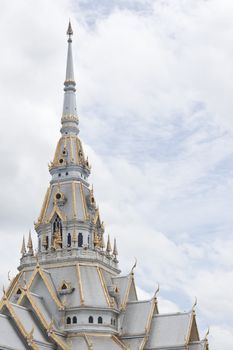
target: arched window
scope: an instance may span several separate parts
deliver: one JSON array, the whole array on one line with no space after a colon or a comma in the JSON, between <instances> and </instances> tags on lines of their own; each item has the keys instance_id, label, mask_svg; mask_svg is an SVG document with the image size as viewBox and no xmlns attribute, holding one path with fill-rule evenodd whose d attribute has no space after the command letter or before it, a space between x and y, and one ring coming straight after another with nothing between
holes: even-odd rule
<instances>
[{"instance_id":1,"label":"arched window","mask_svg":"<svg viewBox=\"0 0 233 350\"><path fill-rule=\"evenodd\" d=\"M77 317L75 316L73 316L73 321L72 319L73 323L73 324L77 324Z\"/></svg>"},{"instance_id":2,"label":"arched window","mask_svg":"<svg viewBox=\"0 0 233 350\"><path fill-rule=\"evenodd\" d=\"M61 242L62 240L62 223L60 218L57 214L53 223L53 234L58 231L60 233L61 237ZM61 249L62 247L62 242L61 244Z\"/></svg>"},{"instance_id":3,"label":"arched window","mask_svg":"<svg viewBox=\"0 0 233 350\"><path fill-rule=\"evenodd\" d=\"M78 247L82 247L83 245L83 234L80 232L78 235Z\"/></svg>"},{"instance_id":4,"label":"arched window","mask_svg":"<svg viewBox=\"0 0 233 350\"><path fill-rule=\"evenodd\" d=\"M67 238L67 247L71 247L71 235L72 234L68 233Z\"/></svg>"},{"instance_id":5,"label":"arched window","mask_svg":"<svg viewBox=\"0 0 233 350\"><path fill-rule=\"evenodd\" d=\"M93 323L94 321L93 316L89 316L89 320L88 321L89 323Z\"/></svg>"},{"instance_id":6,"label":"arched window","mask_svg":"<svg viewBox=\"0 0 233 350\"><path fill-rule=\"evenodd\" d=\"M71 324L71 318L69 317L67 317L66 322L67 324Z\"/></svg>"},{"instance_id":7,"label":"arched window","mask_svg":"<svg viewBox=\"0 0 233 350\"><path fill-rule=\"evenodd\" d=\"M102 324L103 323L103 319L100 315L98 318L98 324Z\"/></svg>"},{"instance_id":8,"label":"arched window","mask_svg":"<svg viewBox=\"0 0 233 350\"><path fill-rule=\"evenodd\" d=\"M113 319L113 324L115 327L116 323L116 319Z\"/></svg>"},{"instance_id":9,"label":"arched window","mask_svg":"<svg viewBox=\"0 0 233 350\"><path fill-rule=\"evenodd\" d=\"M88 235L88 247L90 244L90 235Z\"/></svg>"}]
</instances>

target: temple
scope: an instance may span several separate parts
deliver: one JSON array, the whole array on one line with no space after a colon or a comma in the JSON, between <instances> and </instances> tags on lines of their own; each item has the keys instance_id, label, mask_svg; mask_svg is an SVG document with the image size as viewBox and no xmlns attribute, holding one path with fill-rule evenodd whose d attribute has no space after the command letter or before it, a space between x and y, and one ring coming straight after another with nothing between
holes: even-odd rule
<instances>
[{"instance_id":1,"label":"temple","mask_svg":"<svg viewBox=\"0 0 233 350\"><path fill-rule=\"evenodd\" d=\"M57 144L54 157L49 166L51 178L35 228L38 239L38 247L34 250L31 232L26 243L23 238L20 263L17 274L3 291L3 295L0 305L0 350L23 350L27 349L40 350L54 349L65 350L112 350L129 349L133 350L172 349L209 350L207 336L200 340L196 321L195 304L187 312L164 314L159 313L157 296L158 290L147 300L138 300L134 276L134 266L127 275L121 275L118 264L118 253L116 239L112 243L109 236L105 238L105 230L96 201L93 190L88 181L91 169L89 161L85 155L79 135L79 120L76 103L76 84L74 76L72 49L72 28L70 22L67 30L68 46L63 109L61 121L61 136Z\"/></svg>"}]
</instances>

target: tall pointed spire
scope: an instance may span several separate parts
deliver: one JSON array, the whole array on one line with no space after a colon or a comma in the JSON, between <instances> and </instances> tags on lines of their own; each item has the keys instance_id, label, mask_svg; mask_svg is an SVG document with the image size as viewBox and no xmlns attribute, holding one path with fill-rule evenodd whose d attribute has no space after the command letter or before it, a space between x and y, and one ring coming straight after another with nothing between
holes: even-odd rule
<instances>
[{"instance_id":1,"label":"tall pointed spire","mask_svg":"<svg viewBox=\"0 0 233 350\"><path fill-rule=\"evenodd\" d=\"M75 86L74 75L73 63L72 48L72 38L73 32L72 28L71 23L69 20L68 30L67 28L68 42L68 46L67 61L66 72L66 76L65 83L73 83L74 87Z\"/></svg>"},{"instance_id":2,"label":"tall pointed spire","mask_svg":"<svg viewBox=\"0 0 233 350\"><path fill-rule=\"evenodd\" d=\"M69 22L68 29L67 28L68 42L67 60L66 69L66 75L64 85L64 101L63 106L62 123L61 134L69 134L73 133L77 135L79 131L78 128L78 121L76 101L76 87L75 89L76 84L74 76L73 60L72 47L72 38L73 32L70 20Z\"/></svg>"}]
</instances>

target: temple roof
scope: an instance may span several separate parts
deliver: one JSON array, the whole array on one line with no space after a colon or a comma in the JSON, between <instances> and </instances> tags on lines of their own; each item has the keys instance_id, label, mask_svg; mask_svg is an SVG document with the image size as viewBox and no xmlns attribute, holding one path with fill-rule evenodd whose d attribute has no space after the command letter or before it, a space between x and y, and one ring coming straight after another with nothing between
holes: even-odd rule
<instances>
[{"instance_id":1,"label":"temple roof","mask_svg":"<svg viewBox=\"0 0 233 350\"><path fill-rule=\"evenodd\" d=\"M186 349L193 350L208 350L208 340L200 341L197 327L194 306L190 312L170 314L159 314L157 304L157 292L148 300L138 300L134 275L135 264L128 275L120 275L117 257L118 253L116 239L112 245L109 234L106 247L104 241L105 228L100 219L99 209L96 204L93 188L88 183L90 168L89 161L85 157L81 141L78 137L79 129L75 92L76 88L74 73L72 50L72 38L73 32L70 21L67 32L68 38L68 46L63 111L61 121L61 137L58 142L54 158L49 167L52 178L44 200L40 215L35 227L38 238L38 247L34 250L30 231L27 246L23 240L19 272L4 291L0 306L0 348L4 350L45 350L49 349L60 350L128 350L176 350Z\"/></svg>"}]
</instances>

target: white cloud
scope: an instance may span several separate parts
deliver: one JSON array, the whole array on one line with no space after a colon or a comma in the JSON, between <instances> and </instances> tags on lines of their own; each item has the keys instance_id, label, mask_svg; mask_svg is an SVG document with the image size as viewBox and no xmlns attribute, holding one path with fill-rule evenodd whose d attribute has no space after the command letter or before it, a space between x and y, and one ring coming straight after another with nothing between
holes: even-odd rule
<instances>
[{"instance_id":1,"label":"white cloud","mask_svg":"<svg viewBox=\"0 0 233 350\"><path fill-rule=\"evenodd\" d=\"M197 295L199 319L202 332L211 324L211 349L232 349L232 343L229 325L233 325L231 292L233 283L232 266L232 244L233 153L232 122L233 108L231 95L233 90L232 67L233 3L227 0L197 1L127 1L113 2L99 1L95 9L86 0L73 4L61 0L51 3L44 0L36 4L26 0L2 3L0 18L1 57L0 62L0 107L1 113L0 144L2 197L0 234L2 241L0 278L6 283L8 269L14 270L17 264L22 234L26 234L37 218L48 181L47 163L51 160L59 132L59 121L62 104L62 83L64 78L66 49L64 33L69 15L77 12L77 23L73 17L76 69L81 136L93 167L93 180L96 195L107 231L118 238L122 270L130 271L135 255L138 259L136 275L141 297L152 296L158 281L160 282L159 307L164 312L189 309Z\"/></svg>"}]
</instances>

